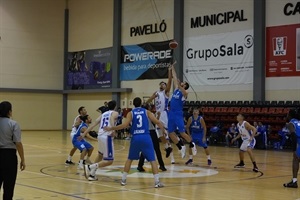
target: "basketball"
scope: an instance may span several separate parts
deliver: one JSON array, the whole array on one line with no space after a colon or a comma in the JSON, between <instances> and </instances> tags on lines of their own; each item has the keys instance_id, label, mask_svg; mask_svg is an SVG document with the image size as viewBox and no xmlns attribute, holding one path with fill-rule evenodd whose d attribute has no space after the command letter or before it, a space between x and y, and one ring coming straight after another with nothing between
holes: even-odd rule
<instances>
[{"instance_id":1,"label":"basketball","mask_svg":"<svg viewBox=\"0 0 300 200\"><path fill-rule=\"evenodd\" d=\"M171 40L173 41L170 41L169 46L172 50L173 49L177 48L178 44L175 40Z\"/></svg>"}]
</instances>

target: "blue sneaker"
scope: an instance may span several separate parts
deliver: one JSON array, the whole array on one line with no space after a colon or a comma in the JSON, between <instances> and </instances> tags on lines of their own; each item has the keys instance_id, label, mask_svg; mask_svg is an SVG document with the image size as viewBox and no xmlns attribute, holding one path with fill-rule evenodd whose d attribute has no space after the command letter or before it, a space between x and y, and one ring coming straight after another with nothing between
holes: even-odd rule
<instances>
[{"instance_id":1,"label":"blue sneaker","mask_svg":"<svg viewBox=\"0 0 300 200\"><path fill-rule=\"evenodd\" d=\"M193 164L193 159L190 159L184 164L189 165Z\"/></svg>"},{"instance_id":2,"label":"blue sneaker","mask_svg":"<svg viewBox=\"0 0 300 200\"><path fill-rule=\"evenodd\" d=\"M209 166L212 164L212 161L209 159L208 158L207 163Z\"/></svg>"}]
</instances>

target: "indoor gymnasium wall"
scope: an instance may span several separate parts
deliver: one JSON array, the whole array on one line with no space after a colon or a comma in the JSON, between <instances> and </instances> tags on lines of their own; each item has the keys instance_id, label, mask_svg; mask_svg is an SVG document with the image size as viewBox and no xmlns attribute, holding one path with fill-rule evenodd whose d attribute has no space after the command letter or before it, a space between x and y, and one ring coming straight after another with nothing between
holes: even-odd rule
<instances>
[{"instance_id":1,"label":"indoor gymnasium wall","mask_svg":"<svg viewBox=\"0 0 300 200\"><path fill-rule=\"evenodd\" d=\"M16 0L0 0L0 88L54 90L63 90L63 47L64 15L65 1L54 0L28 0L24 1ZM61 129L62 125L62 94L18 92L4 92L0 92L0 101L7 100L13 103L13 118L19 122L23 130L56 130Z\"/></svg>"},{"instance_id":2,"label":"indoor gymnasium wall","mask_svg":"<svg viewBox=\"0 0 300 200\"><path fill-rule=\"evenodd\" d=\"M112 47L113 43L113 1L101 0L69 0L68 9L69 7L69 45L68 50L69 52L86 50L89 49L98 49ZM67 130L72 128L74 118L78 115L77 109L81 106L85 106L89 114L92 118L94 122L98 116L99 113L95 110L103 105L105 101L111 100L111 93L85 94L81 94L68 94L67 105Z\"/></svg>"},{"instance_id":3,"label":"indoor gymnasium wall","mask_svg":"<svg viewBox=\"0 0 300 200\"><path fill-rule=\"evenodd\" d=\"M235 64L235 56L214 57L210 58L210 61L198 58L199 59L190 59L187 55L187 50L191 48L194 50L213 49L217 48L221 45L233 46L235 42L233 37L229 35L233 33L237 35L245 34L240 37L248 34L253 35L253 0L246 0L242 1L238 0L228 0L224 1L214 0L209 1L203 0L185 0L184 21L184 38L185 42L184 47L184 57L185 61L184 72L184 78L191 83L194 90L189 89L189 100L252 100L253 96L253 64L250 64L251 68L243 74L244 78L248 78L248 82L243 82L239 76L234 75L227 81L217 83L205 81L207 77L211 76L213 77L224 76L230 72L231 63ZM205 16L220 15L220 19L224 19L226 21L225 15L228 16L228 12L238 13L240 16L235 21L231 20L227 21L227 23L222 23L222 20L212 25L196 26L192 26L192 20L195 22L201 18L202 22ZM191 65L193 70L205 71L211 75L206 75L201 72L195 75L187 71L190 69ZM193 45L194 41L198 41L197 45ZM211 42L206 42L206 38L210 39ZM252 54L250 60L253 59ZM239 82L235 81L239 78ZM202 67L204 65L207 67Z\"/></svg>"},{"instance_id":4,"label":"indoor gymnasium wall","mask_svg":"<svg viewBox=\"0 0 300 200\"><path fill-rule=\"evenodd\" d=\"M78 0L70 0L68 5L69 9L69 45L68 52L87 50L85 49L98 49L103 48L112 47L113 41L113 0L109 1L105 0L84 0L86 1Z\"/></svg>"},{"instance_id":5,"label":"indoor gymnasium wall","mask_svg":"<svg viewBox=\"0 0 300 200\"><path fill-rule=\"evenodd\" d=\"M173 39L173 20L174 0L155 1L125 0L122 3L122 28L121 41L122 45L131 45L144 43L151 42L159 42L168 40ZM129 94L121 94L122 105L123 101L129 108L134 106L130 103L134 98L138 96L146 99L154 93L159 87L158 83L167 79L153 79L151 80L144 80L122 81L120 86L123 88L133 88L133 92ZM165 21L167 27L165 32L132 36L130 34L131 27L135 27L150 24L156 24L160 25L160 19Z\"/></svg>"},{"instance_id":6,"label":"indoor gymnasium wall","mask_svg":"<svg viewBox=\"0 0 300 200\"><path fill-rule=\"evenodd\" d=\"M286 76L286 72L277 71L279 73L266 78L266 100L300 100L300 69L295 70L297 61L296 61L295 57L300 57L300 14L299 10L300 6L300 0L266 0L266 27L272 30L272 28L279 26L283 31L276 33L277 30L273 30L275 36L269 39L271 40L276 37L285 37L284 43L287 45L287 56L278 56L279 60L285 61L286 60L291 63L283 66L279 66L279 68L293 70L294 71ZM291 30L289 25L295 25L295 23L298 28L298 33L296 41L293 37L295 37L295 29ZM275 44L269 43L269 48L271 52ZM300 58L298 58L298 64L300 67ZM295 49L295 44L298 39L297 46ZM267 71L268 73L268 66ZM268 34L267 37L268 40Z\"/></svg>"},{"instance_id":7,"label":"indoor gymnasium wall","mask_svg":"<svg viewBox=\"0 0 300 200\"><path fill-rule=\"evenodd\" d=\"M2 102L7 100L12 103L12 107L13 119L17 121L20 125L22 130L61 130L62 126L62 95L60 94L31 93L25 92L27 93L5 92L0 92L0 98Z\"/></svg>"}]
</instances>

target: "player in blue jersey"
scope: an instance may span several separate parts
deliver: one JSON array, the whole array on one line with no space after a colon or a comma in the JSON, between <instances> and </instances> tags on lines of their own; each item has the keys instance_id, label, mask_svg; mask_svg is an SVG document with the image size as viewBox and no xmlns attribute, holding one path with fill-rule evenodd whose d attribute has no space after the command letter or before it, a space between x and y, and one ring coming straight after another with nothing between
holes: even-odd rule
<instances>
[{"instance_id":1,"label":"player in blue jersey","mask_svg":"<svg viewBox=\"0 0 300 200\"><path fill-rule=\"evenodd\" d=\"M84 115L86 116L80 116L80 118L82 121L82 122L77 129L77 130L74 136L73 137L72 142L75 147L80 150L81 153L79 162L78 169L84 169L84 158L87 154L87 159L90 160L90 157L94 149L92 145L83 138L82 138L81 134L88 128L88 126L92 121L92 120L89 115ZM92 137L88 137L91 139L96 140L96 139Z\"/></svg>"},{"instance_id":2,"label":"player in blue jersey","mask_svg":"<svg viewBox=\"0 0 300 200\"><path fill-rule=\"evenodd\" d=\"M177 75L173 64L172 66L172 74L174 83L174 87L175 89L172 95L170 103L170 108L168 116L169 116L168 123L168 127L169 135L171 139L181 152L181 157L183 158L185 157L185 153L186 147L185 147L183 142L179 139L178 138L175 132L178 128L178 130L181 136L182 137L189 143L189 147L192 148L192 152L195 156L197 152L195 144L192 142L192 138L190 136L186 134L184 126L183 111L183 106L188 94L187 89L189 88L189 84L186 82L181 82L177 79Z\"/></svg>"},{"instance_id":3,"label":"player in blue jersey","mask_svg":"<svg viewBox=\"0 0 300 200\"><path fill-rule=\"evenodd\" d=\"M186 130L188 134L192 137L192 141L197 145L204 148L207 157L207 161L208 165L211 165L212 163L209 151L208 146L206 142L206 136L207 130L205 122L202 116L199 115L199 110L198 108L194 108L193 111L193 115L190 117L189 118L186 126ZM193 158L192 151L190 148L189 153L189 160L185 163L186 165L194 163L193 162Z\"/></svg>"},{"instance_id":4,"label":"player in blue jersey","mask_svg":"<svg viewBox=\"0 0 300 200\"><path fill-rule=\"evenodd\" d=\"M71 134L70 132L71 141L72 143L73 137L76 133L77 128L78 128L81 123L80 115L81 116L83 116L87 115L87 112L84 106L80 106L82 107L79 107L78 111L79 115L78 114L74 120L74 123L73 124ZM73 165L76 164L72 162L72 158L74 154L77 149L77 148L73 146L73 148L71 150L65 163L67 165Z\"/></svg>"},{"instance_id":5,"label":"player in blue jersey","mask_svg":"<svg viewBox=\"0 0 300 200\"><path fill-rule=\"evenodd\" d=\"M129 150L128 158L125 164L121 182L122 186L126 185L126 180L133 160L138 160L141 152L149 162L150 162L155 181L155 188L161 187L165 186L159 181L158 167L155 158L154 149L149 130L149 123L148 118L154 123L158 125L160 129L164 131L164 128L161 122L157 120L155 116L148 110L141 108L142 102L141 98L137 97L133 101L133 105L136 107L132 111L127 114L126 121L120 125L112 127L105 127L104 129L108 131L113 130L118 130L126 128L131 122L131 128L130 130L132 135L131 142Z\"/></svg>"},{"instance_id":6,"label":"player in blue jersey","mask_svg":"<svg viewBox=\"0 0 300 200\"><path fill-rule=\"evenodd\" d=\"M284 187L294 188L298 188L297 179L297 175L299 170L300 154L300 110L299 108L297 109L291 109L288 114L287 119L289 121L288 126L289 132L290 130L292 144L293 156L292 169L293 177L291 181L291 182L283 184Z\"/></svg>"}]
</instances>

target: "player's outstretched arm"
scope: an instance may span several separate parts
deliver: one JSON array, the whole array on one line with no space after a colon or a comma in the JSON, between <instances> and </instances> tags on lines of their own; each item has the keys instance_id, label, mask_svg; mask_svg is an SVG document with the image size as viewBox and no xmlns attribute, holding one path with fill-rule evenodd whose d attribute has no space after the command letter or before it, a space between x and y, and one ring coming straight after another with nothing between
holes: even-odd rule
<instances>
[{"instance_id":1,"label":"player's outstretched arm","mask_svg":"<svg viewBox=\"0 0 300 200\"><path fill-rule=\"evenodd\" d=\"M170 92L172 80L172 66L177 62L174 62L171 67L168 68L168 80L167 85L165 91L165 92L168 96L169 91Z\"/></svg>"},{"instance_id":2,"label":"player's outstretched arm","mask_svg":"<svg viewBox=\"0 0 300 200\"><path fill-rule=\"evenodd\" d=\"M146 101L146 103L150 103L156 98L157 94L157 92L154 92L150 98Z\"/></svg>"},{"instance_id":3,"label":"player's outstretched arm","mask_svg":"<svg viewBox=\"0 0 300 200\"><path fill-rule=\"evenodd\" d=\"M104 127L103 129L107 131L116 130L120 130L128 127L130 123L132 120L132 112L129 112L127 115L126 120L125 122L117 126L109 127Z\"/></svg>"},{"instance_id":4,"label":"player's outstretched arm","mask_svg":"<svg viewBox=\"0 0 300 200\"><path fill-rule=\"evenodd\" d=\"M172 76L173 80L174 88L178 88L178 84L177 73L176 73L174 65L172 65Z\"/></svg>"},{"instance_id":5,"label":"player's outstretched arm","mask_svg":"<svg viewBox=\"0 0 300 200\"><path fill-rule=\"evenodd\" d=\"M88 139L97 141L97 139L92 137L89 133L88 131L85 135L85 137L89 138ZM82 128L81 131L83 135L88 129L89 128Z\"/></svg>"},{"instance_id":6,"label":"player's outstretched arm","mask_svg":"<svg viewBox=\"0 0 300 200\"><path fill-rule=\"evenodd\" d=\"M84 132L83 131L82 138L84 137L98 125L99 125L102 117L102 115L100 115L96 120L93 125L89 126Z\"/></svg>"}]
</instances>

